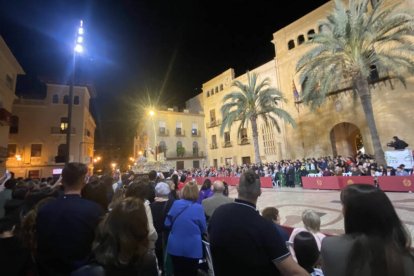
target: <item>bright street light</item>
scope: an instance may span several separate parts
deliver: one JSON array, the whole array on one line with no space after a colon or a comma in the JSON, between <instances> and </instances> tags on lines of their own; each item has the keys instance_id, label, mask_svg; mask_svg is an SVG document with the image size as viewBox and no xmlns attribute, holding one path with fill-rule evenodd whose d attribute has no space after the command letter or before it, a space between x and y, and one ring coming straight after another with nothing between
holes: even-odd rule
<instances>
[{"instance_id":1,"label":"bright street light","mask_svg":"<svg viewBox=\"0 0 414 276\"><path fill-rule=\"evenodd\" d=\"M80 24L74 41L75 45L73 49L73 53L72 72L69 89L68 102L68 109L67 124L66 129L62 128L66 126L61 126L62 130L66 130L66 164L69 163L70 159L71 133L72 135L72 118L73 96L73 88L75 81L76 58L77 54L84 53L84 48L83 44L84 40L83 34L85 33L83 26L83 20L80 20ZM80 154L79 157L80 159Z\"/></svg>"},{"instance_id":2,"label":"bright street light","mask_svg":"<svg viewBox=\"0 0 414 276\"><path fill-rule=\"evenodd\" d=\"M152 110L151 111L150 109L149 114L152 118L155 114L156 113Z\"/></svg>"}]
</instances>

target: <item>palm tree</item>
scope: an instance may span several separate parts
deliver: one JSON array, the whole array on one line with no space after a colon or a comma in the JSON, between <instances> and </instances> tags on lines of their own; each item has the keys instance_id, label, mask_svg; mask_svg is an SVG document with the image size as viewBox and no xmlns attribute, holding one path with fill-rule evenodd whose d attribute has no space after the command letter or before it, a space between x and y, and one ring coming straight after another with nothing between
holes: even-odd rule
<instances>
[{"instance_id":1,"label":"palm tree","mask_svg":"<svg viewBox=\"0 0 414 276\"><path fill-rule=\"evenodd\" d=\"M344 91L343 83L348 81L348 84L360 99L371 135L376 159L378 164L385 164L384 154L376 126L373 110L369 85L370 75L373 69L378 71L379 76L386 76L400 80L405 85L405 75L414 73L414 47L412 43L414 26L413 16L408 13L396 10L397 5L385 7L385 1L378 1L374 7L368 7L369 0L350 0L347 8L341 0L335 0L335 7L333 12L321 25L322 31L316 34L309 40L310 50L304 54L297 64L296 70L299 76L303 89L301 97L304 102L310 104L313 109L323 103L327 96L334 94L334 91Z\"/></svg>"},{"instance_id":2,"label":"palm tree","mask_svg":"<svg viewBox=\"0 0 414 276\"><path fill-rule=\"evenodd\" d=\"M255 163L261 163L260 152L259 154L258 132L257 119L261 118L266 125L274 125L279 133L280 131L280 127L277 118L281 118L295 127L295 123L289 113L278 107L280 101L285 101L285 100L281 92L270 86L270 80L267 78L260 82L257 81L258 76L254 73L250 74L248 71L247 75L249 84L245 85L239 81L234 81L231 87L236 87L240 91L235 91L228 94L223 97L223 106L221 107L221 111L223 120L220 131L222 136L226 128L230 129L235 121L240 120L240 123L238 127L238 134L240 135L242 129L247 127L250 122L252 127L255 156Z\"/></svg>"}]
</instances>

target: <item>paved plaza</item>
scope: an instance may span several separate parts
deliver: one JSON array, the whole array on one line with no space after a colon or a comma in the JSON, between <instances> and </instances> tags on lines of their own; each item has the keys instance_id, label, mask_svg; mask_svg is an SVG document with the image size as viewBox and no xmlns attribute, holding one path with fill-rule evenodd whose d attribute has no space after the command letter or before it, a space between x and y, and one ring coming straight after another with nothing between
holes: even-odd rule
<instances>
[{"instance_id":1,"label":"paved plaza","mask_svg":"<svg viewBox=\"0 0 414 276\"><path fill-rule=\"evenodd\" d=\"M320 190L307 190L300 188L287 188L282 188L274 189L266 188L262 189L262 194L259 198L257 206L260 211L267 207L273 206L279 209L281 220L281 224L293 227L303 227L301 216L302 211L306 209L312 209L319 213L321 218L321 230L326 233L333 234L339 234L344 233L343 218L341 211L342 207L340 201L340 191ZM400 218L409 230L413 239L414 235L414 193L401 193L391 192L386 194L391 200ZM230 197L237 197L237 192L235 187L230 187Z\"/></svg>"}]
</instances>

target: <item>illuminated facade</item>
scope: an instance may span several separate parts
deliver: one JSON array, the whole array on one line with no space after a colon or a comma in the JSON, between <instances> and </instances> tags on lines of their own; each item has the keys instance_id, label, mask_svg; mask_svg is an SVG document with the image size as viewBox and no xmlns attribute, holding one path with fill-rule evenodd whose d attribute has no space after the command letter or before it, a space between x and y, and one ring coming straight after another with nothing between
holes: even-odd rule
<instances>
[{"instance_id":1,"label":"illuminated facade","mask_svg":"<svg viewBox=\"0 0 414 276\"><path fill-rule=\"evenodd\" d=\"M16 98L15 93L15 88L16 84L17 76L25 73L17 61L1 36L0 37L0 174L3 174L5 167L6 161L8 154L7 148L9 137L9 129L13 102Z\"/></svg>"},{"instance_id":2,"label":"illuminated facade","mask_svg":"<svg viewBox=\"0 0 414 276\"><path fill-rule=\"evenodd\" d=\"M13 116L15 123L11 126L9 138L7 168L15 173L17 177L31 177L35 178L52 176L53 169L63 168L66 155L67 109L69 86L65 85L47 84L47 93L45 98L41 100L29 99L16 99L13 105ZM72 121L72 133L69 157L72 162L86 163L91 173L93 169L94 143L94 139L96 124L89 110L89 102L93 92L90 87L80 86L75 86L74 89Z\"/></svg>"},{"instance_id":3,"label":"illuminated facade","mask_svg":"<svg viewBox=\"0 0 414 276\"><path fill-rule=\"evenodd\" d=\"M141 154L146 155L145 150L151 150L153 154L157 153L157 159L166 159L175 169L183 169L204 167L206 164L205 137L204 130L204 114L201 112L191 112L187 108L182 112L178 112L171 108L166 110L154 110L151 116L147 114L147 118L143 118L143 131L142 135L136 135L134 142L134 157L136 158Z\"/></svg>"}]
</instances>

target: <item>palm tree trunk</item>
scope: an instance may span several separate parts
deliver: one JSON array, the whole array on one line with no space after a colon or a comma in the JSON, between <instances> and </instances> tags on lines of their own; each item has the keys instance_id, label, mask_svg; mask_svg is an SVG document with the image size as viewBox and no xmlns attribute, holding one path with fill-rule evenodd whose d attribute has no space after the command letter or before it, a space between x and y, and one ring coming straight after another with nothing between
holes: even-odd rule
<instances>
[{"instance_id":1,"label":"palm tree trunk","mask_svg":"<svg viewBox=\"0 0 414 276\"><path fill-rule=\"evenodd\" d=\"M371 94L369 90L368 81L364 78L362 76L358 76L355 83L359 97L360 97L361 102L365 115L369 129L371 134L372 142L374 148L374 152L377 165L386 165L384 154L381 144L376 125L373 111L371 98Z\"/></svg>"},{"instance_id":2,"label":"palm tree trunk","mask_svg":"<svg viewBox=\"0 0 414 276\"><path fill-rule=\"evenodd\" d=\"M252 126L253 140L255 156L255 163L257 164L261 163L261 161L259 149L258 134L257 119L256 117L252 117L251 120Z\"/></svg>"}]
</instances>

